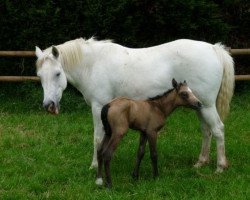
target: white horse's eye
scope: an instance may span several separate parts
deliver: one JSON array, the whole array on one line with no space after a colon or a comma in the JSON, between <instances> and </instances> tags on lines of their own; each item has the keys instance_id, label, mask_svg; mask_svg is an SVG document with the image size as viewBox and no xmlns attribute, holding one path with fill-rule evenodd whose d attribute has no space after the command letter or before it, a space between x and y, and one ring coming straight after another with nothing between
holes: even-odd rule
<instances>
[{"instance_id":1,"label":"white horse's eye","mask_svg":"<svg viewBox=\"0 0 250 200\"><path fill-rule=\"evenodd\" d=\"M57 74L56 72L56 77L59 77L61 73L62 72L58 72Z\"/></svg>"}]
</instances>

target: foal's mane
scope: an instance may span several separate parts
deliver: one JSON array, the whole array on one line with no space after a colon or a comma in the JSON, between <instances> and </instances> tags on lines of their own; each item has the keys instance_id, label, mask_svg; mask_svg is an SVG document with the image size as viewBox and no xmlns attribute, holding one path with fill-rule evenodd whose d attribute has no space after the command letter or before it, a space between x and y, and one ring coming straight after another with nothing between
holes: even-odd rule
<instances>
[{"instance_id":1,"label":"foal's mane","mask_svg":"<svg viewBox=\"0 0 250 200\"><path fill-rule=\"evenodd\" d=\"M148 98L149 102L150 101L156 100L169 95L169 93L170 93L175 89L173 88L169 90L160 95L158 95L154 97Z\"/></svg>"}]
</instances>

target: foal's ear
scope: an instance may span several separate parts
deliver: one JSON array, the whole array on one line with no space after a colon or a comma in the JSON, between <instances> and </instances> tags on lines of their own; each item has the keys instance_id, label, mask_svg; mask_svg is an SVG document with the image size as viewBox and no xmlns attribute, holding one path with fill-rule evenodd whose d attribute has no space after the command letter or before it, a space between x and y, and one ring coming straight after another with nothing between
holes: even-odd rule
<instances>
[{"instance_id":1,"label":"foal's ear","mask_svg":"<svg viewBox=\"0 0 250 200\"><path fill-rule=\"evenodd\" d=\"M172 80L172 84L173 88L177 89L178 84L174 78Z\"/></svg>"},{"instance_id":2,"label":"foal's ear","mask_svg":"<svg viewBox=\"0 0 250 200\"><path fill-rule=\"evenodd\" d=\"M58 49L54 46L52 46L52 53L55 58L58 58L59 54L59 53Z\"/></svg>"}]
</instances>

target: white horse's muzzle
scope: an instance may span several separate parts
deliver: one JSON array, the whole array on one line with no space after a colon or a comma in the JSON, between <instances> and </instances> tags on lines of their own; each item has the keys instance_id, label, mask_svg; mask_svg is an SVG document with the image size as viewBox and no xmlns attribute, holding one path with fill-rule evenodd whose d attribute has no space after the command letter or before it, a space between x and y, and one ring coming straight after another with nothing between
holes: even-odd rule
<instances>
[{"instance_id":1,"label":"white horse's muzzle","mask_svg":"<svg viewBox=\"0 0 250 200\"><path fill-rule=\"evenodd\" d=\"M59 115L59 111L60 107L59 104L56 103L52 101L47 101L49 102L45 102L44 101L43 106L49 113L57 115L58 113Z\"/></svg>"}]
</instances>

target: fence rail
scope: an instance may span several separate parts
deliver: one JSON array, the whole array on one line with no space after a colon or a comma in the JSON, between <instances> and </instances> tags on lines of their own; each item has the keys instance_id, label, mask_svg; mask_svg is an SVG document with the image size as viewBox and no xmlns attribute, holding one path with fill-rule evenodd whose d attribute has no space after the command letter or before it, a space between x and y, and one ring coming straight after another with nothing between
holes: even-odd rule
<instances>
[{"instance_id":1,"label":"fence rail","mask_svg":"<svg viewBox=\"0 0 250 200\"><path fill-rule=\"evenodd\" d=\"M3 82L15 82L30 81L40 81L39 77L35 76L0 76L0 81Z\"/></svg>"},{"instance_id":2,"label":"fence rail","mask_svg":"<svg viewBox=\"0 0 250 200\"><path fill-rule=\"evenodd\" d=\"M36 76L0 76L0 82L13 82L30 81L40 81L40 79ZM0 57L33 57L35 56L35 52L33 51L0 51ZM234 49L228 48L228 50L233 56L242 55L250 55L250 49ZM250 81L250 75L235 75L235 80L238 81L244 81L246 80Z\"/></svg>"},{"instance_id":3,"label":"fence rail","mask_svg":"<svg viewBox=\"0 0 250 200\"><path fill-rule=\"evenodd\" d=\"M33 57L35 56L35 52L33 51L0 51L0 57Z\"/></svg>"}]
</instances>

